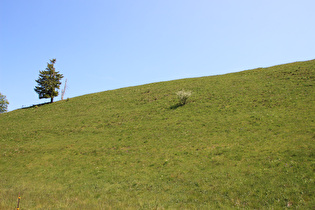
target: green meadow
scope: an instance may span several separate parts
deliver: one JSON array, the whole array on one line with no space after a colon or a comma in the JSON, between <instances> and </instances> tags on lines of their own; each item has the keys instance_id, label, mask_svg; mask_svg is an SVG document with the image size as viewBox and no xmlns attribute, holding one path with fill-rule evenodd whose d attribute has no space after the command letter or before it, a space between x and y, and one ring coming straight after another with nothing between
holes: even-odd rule
<instances>
[{"instance_id":1,"label":"green meadow","mask_svg":"<svg viewBox=\"0 0 315 210\"><path fill-rule=\"evenodd\" d=\"M315 60L312 60L215 76L168 81L95 93L39 106L35 106L6 113L0 114L0 209L16 209L18 195L21 194L20 209L215 209L219 208L272 209L294 208L307 209L315 208L315 156ZM176 94L180 89L193 92L185 105L180 106Z\"/></svg>"}]
</instances>

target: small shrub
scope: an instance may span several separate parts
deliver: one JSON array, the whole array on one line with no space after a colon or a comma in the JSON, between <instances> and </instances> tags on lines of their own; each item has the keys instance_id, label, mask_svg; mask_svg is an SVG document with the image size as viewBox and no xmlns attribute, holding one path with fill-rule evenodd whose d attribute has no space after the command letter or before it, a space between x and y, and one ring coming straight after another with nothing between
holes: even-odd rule
<instances>
[{"instance_id":1,"label":"small shrub","mask_svg":"<svg viewBox=\"0 0 315 210\"><path fill-rule=\"evenodd\" d=\"M178 97L179 101L179 105L183 106L184 105L187 103L187 99L191 96L192 92L190 91L180 90L182 91L178 91L176 94Z\"/></svg>"}]
</instances>

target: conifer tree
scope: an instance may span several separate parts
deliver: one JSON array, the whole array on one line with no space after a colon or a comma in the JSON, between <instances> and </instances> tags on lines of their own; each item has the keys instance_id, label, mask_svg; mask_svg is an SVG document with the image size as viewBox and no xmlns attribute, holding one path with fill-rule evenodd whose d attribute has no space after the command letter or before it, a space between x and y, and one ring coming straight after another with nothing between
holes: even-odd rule
<instances>
[{"instance_id":1,"label":"conifer tree","mask_svg":"<svg viewBox=\"0 0 315 210\"><path fill-rule=\"evenodd\" d=\"M63 78L63 75L56 71L54 65L56 61L56 59L51 59L49 64L48 62L47 64L47 68L43 71L39 71L39 79L34 81L38 82L38 86L35 86L34 90L39 94L39 99L46 98L51 98L51 103L53 103L53 98L59 95L58 90L60 88L61 82L60 80Z\"/></svg>"}]
</instances>

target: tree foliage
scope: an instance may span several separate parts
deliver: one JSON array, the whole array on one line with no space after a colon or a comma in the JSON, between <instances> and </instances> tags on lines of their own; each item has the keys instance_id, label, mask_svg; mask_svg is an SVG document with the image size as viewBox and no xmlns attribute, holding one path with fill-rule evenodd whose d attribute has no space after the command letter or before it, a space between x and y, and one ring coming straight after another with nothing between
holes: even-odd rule
<instances>
[{"instance_id":1,"label":"tree foliage","mask_svg":"<svg viewBox=\"0 0 315 210\"><path fill-rule=\"evenodd\" d=\"M6 112L7 110L8 104L9 104L8 100L7 100L5 95L2 95L0 92L0 113Z\"/></svg>"},{"instance_id":2,"label":"tree foliage","mask_svg":"<svg viewBox=\"0 0 315 210\"><path fill-rule=\"evenodd\" d=\"M187 99L191 96L192 92L190 91L180 90L182 91L178 91L176 94L178 97L179 101L179 105L183 106L184 105L187 103Z\"/></svg>"},{"instance_id":3,"label":"tree foliage","mask_svg":"<svg viewBox=\"0 0 315 210\"><path fill-rule=\"evenodd\" d=\"M38 87L36 85L34 90L39 94L39 99L47 98L51 98L51 103L53 102L53 98L59 95L58 89L59 89L61 84L61 80L64 76L57 71L56 72L54 65L56 61L56 59L51 59L49 64L48 62L45 70L39 72L39 78L36 80L34 80L38 83Z\"/></svg>"}]
</instances>

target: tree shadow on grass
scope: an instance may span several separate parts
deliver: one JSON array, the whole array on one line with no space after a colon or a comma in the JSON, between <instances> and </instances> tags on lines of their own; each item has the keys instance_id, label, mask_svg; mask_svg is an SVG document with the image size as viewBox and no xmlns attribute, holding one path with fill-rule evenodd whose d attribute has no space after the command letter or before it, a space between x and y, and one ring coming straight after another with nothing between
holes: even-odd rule
<instances>
[{"instance_id":1,"label":"tree shadow on grass","mask_svg":"<svg viewBox=\"0 0 315 210\"><path fill-rule=\"evenodd\" d=\"M171 108L169 109L176 109L180 107L186 105L182 103L178 103L169 107Z\"/></svg>"},{"instance_id":2,"label":"tree shadow on grass","mask_svg":"<svg viewBox=\"0 0 315 210\"><path fill-rule=\"evenodd\" d=\"M20 108L22 109L28 109L36 107L45 106L43 105L51 104L51 102L45 102L47 103L36 104L31 106L25 107Z\"/></svg>"}]
</instances>

